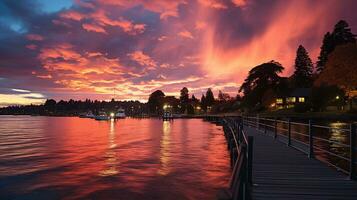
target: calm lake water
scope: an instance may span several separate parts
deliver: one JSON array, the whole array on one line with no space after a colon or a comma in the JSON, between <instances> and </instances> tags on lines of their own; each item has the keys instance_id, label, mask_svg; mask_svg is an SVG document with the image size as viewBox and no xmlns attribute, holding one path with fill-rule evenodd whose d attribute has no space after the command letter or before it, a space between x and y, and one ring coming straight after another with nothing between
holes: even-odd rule
<instances>
[{"instance_id":1,"label":"calm lake water","mask_svg":"<svg viewBox=\"0 0 357 200\"><path fill-rule=\"evenodd\" d=\"M221 127L198 119L181 119L170 122L157 119L126 119L115 121L97 121L89 119L62 117L0 116L0 199L47 199L173 199L215 199L217 189L228 185L230 173L230 162L225 140Z\"/></svg>"}]
</instances>

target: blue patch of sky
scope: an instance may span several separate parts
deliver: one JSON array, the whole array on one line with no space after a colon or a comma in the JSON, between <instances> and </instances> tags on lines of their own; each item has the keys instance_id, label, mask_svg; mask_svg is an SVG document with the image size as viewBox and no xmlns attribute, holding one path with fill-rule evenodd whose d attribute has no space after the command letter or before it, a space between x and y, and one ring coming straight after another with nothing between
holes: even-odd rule
<instances>
[{"instance_id":1,"label":"blue patch of sky","mask_svg":"<svg viewBox=\"0 0 357 200\"><path fill-rule=\"evenodd\" d=\"M60 11L65 9L69 9L73 4L73 0L36 0L36 1L40 6L41 11L45 13L52 13Z\"/></svg>"},{"instance_id":2,"label":"blue patch of sky","mask_svg":"<svg viewBox=\"0 0 357 200\"><path fill-rule=\"evenodd\" d=\"M0 2L0 24L8 28L13 31L18 33L22 33L26 32L26 28L24 26L21 22L21 21L12 16L12 14L10 10L5 4Z\"/></svg>"}]
</instances>

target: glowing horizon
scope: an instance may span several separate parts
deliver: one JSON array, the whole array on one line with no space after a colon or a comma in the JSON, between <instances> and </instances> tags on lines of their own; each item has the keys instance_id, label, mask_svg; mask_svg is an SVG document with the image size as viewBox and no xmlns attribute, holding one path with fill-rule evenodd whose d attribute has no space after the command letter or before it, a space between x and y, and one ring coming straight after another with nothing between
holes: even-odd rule
<instances>
[{"instance_id":1,"label":"glowing horizon","mask_svg":"<svg viewBox=\"0 0 357 200\"><path fill-rule=\"evenodd\" d=\"M293 0L289 1L277 0L261 2L257 0L180 0L176 1L158 0L151 1L139 0L128 1L120 0L74 0L58 1L30 0L25 2L7 1L0 2L0 97L0 106L16 104L38 104L48 98L59 99L90 99L107 100L112 98L115 89L116 99L146 101L150 93L160 89L167 95L178 96L181 88L185 86L198 98L210 87L216 93L221 90L234 96L250 69L264 62L275 60L283 64L285 68L283 75L291 75L297 47L301 44L307 49L313 61L316 62L324 33L332 30L335 23L341 19L347 20L354 33L357 28L357 16L353 10L357 5L356 1L342 1L335 0L317 1Z\"/></svg>"}]
</instances>

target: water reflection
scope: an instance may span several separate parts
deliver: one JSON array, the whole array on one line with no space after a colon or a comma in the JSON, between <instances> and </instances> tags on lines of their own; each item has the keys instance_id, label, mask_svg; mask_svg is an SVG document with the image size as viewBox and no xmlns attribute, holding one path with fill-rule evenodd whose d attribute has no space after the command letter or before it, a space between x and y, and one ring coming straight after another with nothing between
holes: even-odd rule
<instances>
[{"instance_id":1,"label":"water reflection","mask_svg":"<svg viewBox=\"0 0 357 200\"><path fill-rule=\"evenodd\" d=\"M336 122L332 123L330 123L329 126L331 127L330 132L330 137L329 139L333 141L341 142L342 143L346 143L347 139L347 137L345 137L349 134L344 130L342 130L346 127L346 123ZM332 147L337 145L333 144Z\"/></svg>"},{"instance_id":2,"label":"water reflection","mask_svg":"<svg viewBox=\"0 0 357 200\"><path fill-rule=\"evenodd\" d=\"M222 130L215 125L198 119L182 119L171 122L165 122L155 119L126 119L115 121L97 121L89 119L62 117L46 117L0 116L0 199L30 199L35 196L39 199L128 199L132 200L155 199L215 199L217 189L227 186L230 175L229 155L226 148L226 143Z\"/></svg>"},{"instance_id":3,"label":"water reflection","mask_svg":"<svg viewBox=\"0 0 357 200\"><path fill-rule=\"evenodd\" d=\"M167 175L170 171L169 165L170 159L170 144L171 126L170 121L163 121L163 127L162 136L160 142L160 169L158 170L158 174L163 175Z\"/></svg>"},{"instance_id":4,"label":"water reflection","mask_svg":"<svg viewBox=\"0 0 357 200\"><path fill-rule=\"evenodd\" d=\"M110 127L108 137L108 146L107 150L105 154L105 169L101 170L99 174L101 176L113 176L119 173L119 171L117 168L118 164L119 164L116 153L115 149L117 146L117 144L115 142L115 124L116 124L114 119L113 119L111 120L110 121Z\"/></svg>"}]
</instances>

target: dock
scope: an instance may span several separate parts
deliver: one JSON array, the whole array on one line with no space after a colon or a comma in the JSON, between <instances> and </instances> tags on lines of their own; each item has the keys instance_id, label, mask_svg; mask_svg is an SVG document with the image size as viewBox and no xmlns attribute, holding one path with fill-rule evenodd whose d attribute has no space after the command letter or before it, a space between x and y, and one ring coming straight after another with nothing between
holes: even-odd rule
<instances>
[{"instance_id":1,"label":"dock","mask_svg":"<svg viewBox=\"0 0 357 200\"><path fill-rule=\"evenodd\" d=\"M223 117L215 120L220 121L224 128L228 148L231 154L232 166L233 171L229 187L218 194L218 199L251 199L255 200L266 199L272 199L276 200L285 199L318 199L357 199L357 181L355 181L355 170L356 166L355 157L355 139L356 129L354 125L350 129L350 147L349 157L340 157L349 163L349 169L344 169L340 167L335 163L328 163L315 159L314 155L314 151L321 150L318 145L314 144L314 140L321 139L313 135L313 126L308 124L303 124L309 126L309 133L298 133L304 135L309 139L307 143L297 140L291 132L290 127L290 122L282 121L278 123L289 123L288 133L285 134L279 133L276 119L245 119L240 117L232 118ZM325 141L328 142L339 142L333 141Z\"/></svg>"},{"instance_id":2,"label":"dock","mask_svg":"<svg viewBox=\"0 0 357 200\"><path fill-rule=\"evenodd\" d=\"M249 136L254 136L254 141L253 152L252 199L273 199L278 200L283 199L287 199L291 200L296 199L312 200L327 199L357 199L357 182L350 180L347 175L313 158L309 158L303 153L293 148L289 147L283 143L250 127L244 127Z\"/></svg>"}]
</instances>

